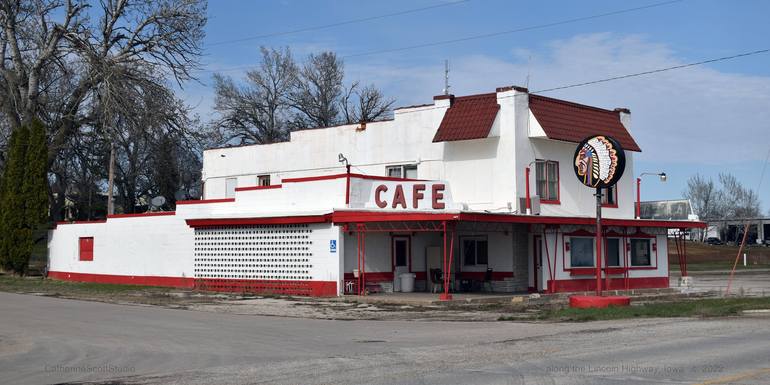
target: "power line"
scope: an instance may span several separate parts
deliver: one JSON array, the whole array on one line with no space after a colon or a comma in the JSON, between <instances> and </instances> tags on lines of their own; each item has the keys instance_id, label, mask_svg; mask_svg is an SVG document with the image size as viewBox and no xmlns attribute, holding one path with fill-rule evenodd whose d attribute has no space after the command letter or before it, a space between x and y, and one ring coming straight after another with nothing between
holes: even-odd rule
<instances>
[{"instance_id":1,"label":"power line","mask_svg":"<svg viewBox=\"0 0 770 385\"><path fill-rule=\"evenodd\" d=\"M664 6L684 1L685 0L672 0L638 7L630 8L593 15L569 19L548 23L530 26L509 30L470 36L461 38L438 41L402 47L388 49L376 50L342 56L345 58L365 56L386 53L396 52L408 50L449 44L492 37L546 28L589 20L631 12L652 8Z\"/></svg>"},{"instance_id":2,"label":"power line","mask_svg":"<svg viewBox=\"0 0 770 385\"><path fill-rule=\"evenodd\" d=\"M658 7L669 5L685 1L686 0L671 0L668 1L650 4L643 6L625 9L582 17L567 19L559 21L509 30L470 36L461 38L431 42L421 44L389 49L375 50L342 56L343 59L348 58L365 56L403 51L420 48L443 45L504 35L552 27L567 24L627 13ZM201 70L198 72L225 72L250 68L254 67L254 65L243 65L241 66L227 67L219 69L211 69Z\"/></svg>"},{"instance_id":3,"label":"power line","mask_svg":"<svg viewBox=\"0 0 770 385\"><path fill-rule=\"evenodd\" d=\"M663 68L647 71L602 79L580 83L573 84L535 91L541 93L570 88L606 82L622 79L640 76L658 73L673 70L685 68L705 64L727 60L764 53L770 52L770 49L764 49L755 51L745 52L740 54L712 59L702 61Z\"/></svg>"},{"instance_id":4,"label":"power line","mask_svg":"<svg viewBox=\"0 0 770 385\"><path fill-rule=\"evenodd\" d=\"M468 2L469 0L458 0L455 1L417 8L379 15L349 20L328 24L308 27L291 30L235 39L216 42L208 44L210 46L216 46L248 41L263 39L272 37L281 36L311 31L325 29L375 20L398 16L425 11L433 9L446 7Z\"/></svg>"},{"instance_id":5,"label":"power line","mask_svg":"<svg viewBox=\"0 0 770 385\"><path fill-rule=\"evenodd\" d=\"M635 73L627 74L589 81L544 89L531 91L528 94L537 94L550 92L565 89L579 87L596 84L618 80L659 73L691 67L711 63L723 61L770 52L770 48L763 49L745 52L733 55L710 59L684 64L644 71ZM432 109L443 108L447 107L437 107L427 106L418 110L400 112L400 114L406 113L419 112ZM509 98L527 94L513 94L515 95L501 97L500 99ZM393 112L397 110L389 110Z\"/></svg>"}]
</instances>

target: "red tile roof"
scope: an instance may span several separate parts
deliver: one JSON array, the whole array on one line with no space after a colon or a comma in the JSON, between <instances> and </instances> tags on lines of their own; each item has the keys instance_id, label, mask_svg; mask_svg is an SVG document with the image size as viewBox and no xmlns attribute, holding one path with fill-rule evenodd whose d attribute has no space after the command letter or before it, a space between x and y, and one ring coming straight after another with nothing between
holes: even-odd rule
<instances>
[{"instance_id":1,"label":"red tile roof","mask_svg":"<svg viewBox=\"0 0 770 385\"><path fill-rule=\"evenodd\" d=\"M487 94L483 94L459 97L454 98L452 103L446 112L434 137L433 142L453 141L486 138L489 134L493 123L500 107L497 103L497 97L496 93L491 93Z\"/></svg>"},{"instance_id":2,"label":"red tile roof","mask_svg":"<svg viewBox=\"0 0 770 385\"><path fill-rule=\"evenodd\" d=\"M640 148L628 131L621 122L619 112L589 106L532 94L529 95L529 105L530 109L549 139L560 140L578 143L587 137L594 135L606 135L614 138L627 150L641 152Z\"/></svg>"}]
</instances>

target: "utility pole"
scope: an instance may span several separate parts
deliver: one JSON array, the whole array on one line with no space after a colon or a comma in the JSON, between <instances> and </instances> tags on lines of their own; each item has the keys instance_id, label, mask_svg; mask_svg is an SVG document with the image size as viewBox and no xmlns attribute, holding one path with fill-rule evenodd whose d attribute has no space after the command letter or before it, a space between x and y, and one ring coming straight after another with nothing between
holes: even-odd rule
<instances>
[{"instance_id":1,"label":"utility pole","mask_svg":"<svg viewBox=\"0 0 770 385\"><path fill-rule=\"evenodd\" d=\"M114 187L114 170L115 154L114 143L110 143L110 158L108 178L108 190L107 213L109 215L113 215L114 213L113 191Z\"/></svg>"}]
</instances>

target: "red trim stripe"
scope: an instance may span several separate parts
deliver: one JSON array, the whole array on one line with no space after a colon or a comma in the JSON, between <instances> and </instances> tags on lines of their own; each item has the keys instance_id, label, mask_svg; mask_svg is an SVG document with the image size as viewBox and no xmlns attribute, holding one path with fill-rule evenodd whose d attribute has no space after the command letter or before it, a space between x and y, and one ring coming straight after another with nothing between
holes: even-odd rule
<instances>
[{"instance_id":1,"label":"red trim stripe","mask_svg":"<svg viewBox=\"0 0 770 385\"><path fill-rule=\"evenodd\" d=\"M104 220L91 220L75 221L67 222L69 221L64 221L56 222L56 225L60 225L79 224L93 224L106 223L106 219Z\"/></svg>"},{"instance_id":2,"label":"red trim stripe","mask_svg":"<svg viewBox=\"0 0 770 385\"><path fill-rule=\"evenodd\" d=\"M596 290L596 279L568 279L566 280L556 280L552 283L555 292L588 292ZM669 288L669 277L646 277L642 278L628 278L630 289L665 288ZM603 288L606 290L625 290L625 277L608 278L608 287Z\"/></svg>"},{"instance_id":3,"label":"red trim stripe","mask_svg":"<svg viewBox=\"0 0 770 385\"><path fill-rule=\"evenodd\" d=\"M276 184L276 185L254 186L239 187L235 188L236 193L237 192L244 191L261 190L274 189L278 189L282 188L282 184Z\"/></svg>"},{"instance_id":4,"label":"red trim stripe","mask_svg":"<svg viewBox=\"0 0 770 385\"><path fill-rule=\"evenodd\" d=\"M453 214L441 212L422 212L376 211L351 211L343 210L334 212L333 219L334 224L358 222L416 221L436 221L451 220L475 222L517 223L538 224L557 224L590 225L595 224L595 219L588 217L554 217L534 215L520 215L473 213L463 213ZM675 228L705 228L705 222L623 219L608 219L603 219L603 223L608 226L625 226Z\"/></svg>"},{"instance_id":5,"label":"red trim stripe","mask_svg":"<svg viewBox=\"0 0 770 385\"><path fill-rule=\"evenodd\" d=\"M244 225L280 224L296 224L319 223L326 223L331 221L331 214L323 215L292 216L274 217L246 218L232 218L210 219L189 219L185 221L189 226L194 228L205 227L221 226Z\"/></svg>"},{"instance_id":6,"label":"red trim stripe","mask_svg":"<svg viewBox=\"0 0 770 385\"><path fill-rule=\"evenodd\" d=\"M194 278L158 276L134 276L118 275L100 274L48 271L48 277L52 279L70 281L99 283L133 285L171 287L188 288L194 288Z\"/></svg>"},{"instance_id":7,"label":"red trim stripe","mask_svg":"<svg viewBox=\"0 0 770 385\"><path fill-rule=\"evenodd\" d=\"M281 183L293 183L315 181L336 179L351 177L362 179L372 180L389 181L399 181L403 182L416 181L425 181L418 179L400 178L380 176L353 173L349 174L345 173L343 174L336 174L316 176L308 177L290 178L282 179Z\"/></svg>"},{"instance_id":8,"label":"red trim stripe","mask_svg":"<svg viewBox=\"0 0 770 385\"><path fill-rule=\"evenodd\" d=\"M113 218L129 218L142 217L165 216L172 216L176 214L173 210L168 212L150 212L144 213L122 214L114 214L106 216L108 219Z\"/></svg>"},{"instance_id":9,"label":"red trim stripe","mask_svg":"<svg viewBox=\"0 0 770 385\"><path fill-rule=\"evenodd\" d=\"M183 277L149 276L133 276L50 271L47 277L57 280L111 284L184 288L195 288L203 290L226 292L270 293L292 295L319 296L337 296L337 283L332 281L301 281L279 280L251 280L229 279L199 279Z\"/></svg>"},{"instance_id":10,"label":"red trim stripe","mask_svg":"<svg viewBox=\"0 0 770 385\"><path fill-rule=\"evenodd\" d=\"M235 202L235 198L220 198L222 199L194 200L187 200L177 201L176 203L177 205L194 204L201 204L218 203L222 203Z\"/></svg>"}]
</instances>

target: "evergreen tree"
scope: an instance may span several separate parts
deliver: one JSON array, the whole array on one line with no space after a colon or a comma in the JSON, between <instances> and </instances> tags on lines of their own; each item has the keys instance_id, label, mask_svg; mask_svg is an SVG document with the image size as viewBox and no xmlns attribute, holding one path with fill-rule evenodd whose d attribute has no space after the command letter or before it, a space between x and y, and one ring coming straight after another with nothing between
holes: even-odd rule
<instances>
[{"instance_id":1,"label":"evergreen tree","mask_svg":"<svg viewBox=\"0 0 770 385\"><path fill-rule=\"evenodd\" d=\"M26 177L26 155L29 142L29 129L25 126L15 129L12 133L9 145L3 181L2 201L0 203L0 231L4 234L0 248L3 268L22 274L26 271L27 262L29 257L31 232L26 224L25 217L25 201L23 193L23 184Z\"/></svg>"},{"instance_id":2,"label":"evergreen tree","mask_svg":"<svg viewBox=\"0 0 770 385\"><path fill-rule=\"evenodd\" d=\"M26 168L25 177L23 185L23 193L26 204L25 211L25 219L32 230L36 230L48 223L49 205L48 195L47 164L48 148L47 144L45 127L41 121L34 119L30 125L29 136L29 146L26 155Z\"/></svg>"}]
</instances>

